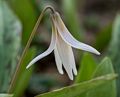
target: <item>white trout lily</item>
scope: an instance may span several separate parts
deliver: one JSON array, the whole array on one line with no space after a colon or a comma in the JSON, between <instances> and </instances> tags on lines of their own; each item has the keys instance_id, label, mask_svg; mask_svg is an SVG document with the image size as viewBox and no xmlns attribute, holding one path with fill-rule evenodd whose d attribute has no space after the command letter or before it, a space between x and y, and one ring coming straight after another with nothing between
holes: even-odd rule
<instances>
[{"instance_id":1,"label":"white trout lily","mask_svg":"<svg viewBox=\"0 0 120 97\"><path fill-rule=\"evenodd\" d=\"M48 55L53 51L54 51L55 59L57 67L58 70L60 74L61 74L65 73L63 71L63 66L66 71L70 79L73 80L73 74L76 75L77 75L77 71L75 63L74 55L73 54L72 47L75 48L90 52L95 54L100 55L100 54L97 50L90 46L86 44L80 42L73 37L68 30L64 24L58 12L55 12L55 13L51 15L52 20L53 24L52 29L52 37L50 45L48 49L43 53L34 58L28 65L26 68L28 68L33 64L44 57Z\"/></svg>"}]
</instances>

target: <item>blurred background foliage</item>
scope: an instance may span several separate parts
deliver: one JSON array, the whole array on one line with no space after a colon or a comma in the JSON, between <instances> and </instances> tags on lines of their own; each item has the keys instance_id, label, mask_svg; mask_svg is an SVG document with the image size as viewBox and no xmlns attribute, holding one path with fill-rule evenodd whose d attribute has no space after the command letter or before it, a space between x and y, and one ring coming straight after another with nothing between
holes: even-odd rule
<instances>
[{"instance_id":1,"label":"blurred background foliage","mask_svg":"<svg viewBox=\"0 0 120 97\"><path fill-rule=\"evenodd\" d=\"M20 71L19 77L16 84L13 89L15 97L34 97L35 95L58 89L62 87L71 85L72 84L78 84L70 88L68 87L60 91L56 92L52 94L39 95L36 97L51 97L50 95L55 95L61 93L66 93L63 91L69 91L68 94L70 93L72 88L76 88L76 92L70 97L120 97L120 75L119 77L120 71L120 39L120 16L119 12L120 8L120 0L0 0L0 92L7 92L12 77L15 71L15 67L16 67L19 60L22 52L26 44L39 15L45 6L49 4L53 6L56 10L60 12L62 18L73 36L77 39L81 41L91 45L101 52L101 56L100 57L77 51L79 50L74 51L75 55L76 63L78 71L78 74L74 81L70 81L66 74L62 75L59 74L56 68L54 57L53 53L38 62L32 67L28 70L25 69L26 66L32 58L41 53L49 46L51 35L51 22L49 18L49 13L46 13L40 25L24 60L22 64L21 73ZM90 80L97 78L95 77L103 76L114 73L114 72L118 73L117 83L113 80L109 82L103 78L103 82L96 81L95 83ZM4 94L1 94L0 97L3 97ZM103 58L106 56L111 58ZM88 88L82 85L85 84ZM11 95L4 97L11 97ZM78 92L83 89L84 91ZM80 86L84 88L80 88ZM62 97L67 95L63 95ZM51 96L56 97L58 96Z\"/></svg>"},{"instance_id":2,"label":"blurred background foliage","mask_svg":"<svg viewBox=\"0 0 120 97\"><path fill-rule=\"evenodd\" d=\"M16 57L18 57L18 53L20 48L20 44L21 38L22 27L21 23L10 8L9 7L6 2L5 2L1 0L0 3L0 88L1 86L0 91L5 92L7 90L11 76L15 69L18 58Z\"/></svg>"}]
</instances>

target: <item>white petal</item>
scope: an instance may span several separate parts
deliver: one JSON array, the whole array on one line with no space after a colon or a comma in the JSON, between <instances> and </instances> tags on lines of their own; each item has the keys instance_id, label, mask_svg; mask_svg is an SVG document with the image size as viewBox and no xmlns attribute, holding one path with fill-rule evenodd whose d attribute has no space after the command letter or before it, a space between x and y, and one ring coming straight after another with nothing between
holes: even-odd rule
<instances>
[{"instance_id":1,"label":"white petal","mask_svg":"<svg viewBox=\"0 0 120 97\"><path fill-rule=\"evenodd\" d=\"M54 51L55 59L57 67L58 70L60 74L61 74L65 73L63 71L62 65L62 62L60 58L60 56L58 52L57 47L55 47Z\"/></svg>"},{"instance_id":2,"label":"white petal","mask_svg":"<svg viewBox=\"0 0 120 97\"><path fill-rule=\"evenodd\" d=\"M28 68L39 60L48 55L54 50L56 43L56 34L58 34L54 31L56 30L55 27L52 27L52 37L50 45L48 49L43 53L34 58L27 66L26 68Z\"/></svg>"},{"instance_id":3,"label":"white petal","mask_svg":"<svg viewBox=\"0 0 120 97\"><path fill-rule=\"evenodd\" d=\"M72 67L74 75L77 75L77 71L75 61L73 53L71 46L69 48L69 53L70 57L69 55L70 59L70 63Z\"/></svg>"},{"instance_id":4,"label":"white petal","mask_svg":"<svg viewBox=\"0 0 120 97\"><path fill-rule=\"evenodd\" d=\"M72 51L71 46L70 46L63 41L60 35L56 35L59 37L57 37L57 41L56 45L58 49L58 52L59 54L64 67L70 79L73 80L73 72L72 72L73 70L76 75L77 73L76 74L77 71L75 65L74 57Z\"/></svg>"},{"instance_id":5,"label":"white petal","mask_svg":"<svg viewBox=\"0 0 120 97\"><path fill-rule=\"evenodd\" d=\"M64 41L68 44L75 48L87 51L93 53L98 54L96 55L100 55L100 54L97 50L90 46L81 42L80 42L73 37L68 30L64 24L59 14L56 12L55 17L56 17L56 21L55 19L54 21L59 33Z\"/></svg>"}]
</instances>

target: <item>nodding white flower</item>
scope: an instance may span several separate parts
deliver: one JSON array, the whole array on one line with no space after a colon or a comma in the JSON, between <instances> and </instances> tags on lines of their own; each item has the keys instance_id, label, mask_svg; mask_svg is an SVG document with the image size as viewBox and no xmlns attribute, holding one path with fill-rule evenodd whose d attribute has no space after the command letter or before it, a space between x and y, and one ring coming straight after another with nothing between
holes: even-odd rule
<instances>
[{"instance_id":1,"label":"nodding white flower","mask_svg":"<svg viewBox=\"0 0 120 97\"><path fill-rule=\"evenodd\" d=\"M55 13L51 15L52 21L53 22L52 29L52 37L50 45L48 49L43 53L34 58L28 65L26 68L28 68L33 64L44 57L48 55L53 51L54 51L55 59L57 67L58 70L60 74L61 74L65 73L63 71L63 67L64 67L70 79L73 80L73 74L76 75L77 75L77 71L75 63L74 55L73 54L72 47L86 51L99 55L101 54L97 51L97 50L90 46L81 42L80 42L73 37L68 30L64 24L58 12L55 12Z\"/></svg>"}]
</instances>

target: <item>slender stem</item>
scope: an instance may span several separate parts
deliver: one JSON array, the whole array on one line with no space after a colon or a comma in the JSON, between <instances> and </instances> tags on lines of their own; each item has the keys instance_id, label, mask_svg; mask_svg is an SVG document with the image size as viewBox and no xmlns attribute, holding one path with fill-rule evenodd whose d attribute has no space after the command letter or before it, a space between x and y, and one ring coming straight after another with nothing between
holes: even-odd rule
<instances>
[{"instance_id":1,"label":"slender stem","mask_svg":"<svg viewBox=\"0 0 120 97\"><path fill-rule=\"evenodd\" d=\"M26 55L28 49L31 43L33 38L34 38L37 28L38 28L41 21L46 10L49 9L50 9L53 14L55 12L54 8L50 6L46 6L41 13L36 23L30 36L24 50L22 54L20 59L16 68L16 70L11 81L11 83L8 90L8 93L12 93L13 92L16 85L16 83L20 73L23 60Z\"/></svg>"}]
</instances>

